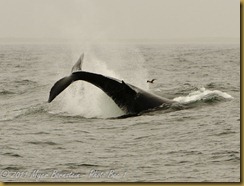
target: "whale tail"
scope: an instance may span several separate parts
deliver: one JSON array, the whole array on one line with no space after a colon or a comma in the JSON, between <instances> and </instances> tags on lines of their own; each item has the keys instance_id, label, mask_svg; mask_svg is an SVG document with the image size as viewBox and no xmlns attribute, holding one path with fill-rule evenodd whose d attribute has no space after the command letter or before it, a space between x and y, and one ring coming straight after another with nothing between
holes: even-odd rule
<instances>
[{"instance_id":1,"label":"whale tail","mask_svg":"<svg viewBox=\"0 0 244 186\"><path fill-rule=\"evenodd\" d=\"M53 86L50 91L49 100L48 98L48 103L52 102L53 98L54 100L57 95L58 95L65 89L74 81L74 77L72 75L71 73L71 75L63 78L56 82Z\"/></svg>"},{"instance_id":2,"label":"whale tail","mask_svg":"<svg viewBox=\"0 0 244 186\"><path fill-rule=\"evenodd\" d=\"M58 95L65 89L74 81L75 81L74 76L74 75L70 74L72 75L63 78L56 82L52 88L51 89L48 101L49 103ZM80 57L73 67L72 66L71 73L73 73L79 71L83 70L82 69L82 66L84 57L84 53L82 53Z\"/></svg>"},{"instance_id":3,"label":"whale tail","mask_svg":"<svg viewBox=\"0 0 244 186\"><path fill-rule=\"evenodd\" d=\"M65 89L71 84L75 81L82 80L90 83L99 88L111 98L125 113L130 114L139 113L146 110L153 108L158 107L163 104L172 104L174 101L163 98L160 97L142 90L132 85L128 84L123 81L110 77L99 74L83 71L81 69L82 62L84 57L83 53L72 69L72 72L70 76L67 76L57 81L53 86L50 91L48 102L52 102L55 98L57 96Z\"/></svg>"},{"instance_id":4,"label":"whale tail","mask_svg":"<svg viewBox=\"0 0 244 186\"><path fill-rule=\"evenodd\" d=\"M50 91L48 102L49 103L53 101L57 96L71 84L75 81L79 80L83 80L88 82L96 86L101 89L109 96L114 100L116 104L122 107L125 104L134 98L136 94L136 91L134 90L127 84L123 81L108 77L98 74L82 71L82 65L84 57L84 54L82 54L71 70L71 75L65 77L57 81L53 86ZM124 94L124 96L120 95Z\"/></svg>"}]
</instances>

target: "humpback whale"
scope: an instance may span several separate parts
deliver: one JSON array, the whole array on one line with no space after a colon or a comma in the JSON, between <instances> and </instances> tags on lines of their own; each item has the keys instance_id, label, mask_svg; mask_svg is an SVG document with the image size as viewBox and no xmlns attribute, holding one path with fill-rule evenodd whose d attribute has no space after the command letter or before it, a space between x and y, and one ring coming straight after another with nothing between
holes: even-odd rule
<instances>
[{"instance_id":1,"label":"humpback whale","mask_svg":"<svg viewBox=\"0 0 244 186\"><path fill-rule=\"evenodd\" d=\"M105 76L100 74L84 71L81 68L84 56L83 53L79 59L73 67L70 75L63 78L57 81L53 86L50 91L48 102L52 102L55 98L57 96L65 89L71 84L76 81L82 80L90 83L94 85L104 91L118 106L121 109L128 115L135 115L145 111L160 107L161 108L168 108L172 104L176 102L145 91L135 86L125 82L123 80L119 80L114 78Z\"/></svg>"}]
</instances>

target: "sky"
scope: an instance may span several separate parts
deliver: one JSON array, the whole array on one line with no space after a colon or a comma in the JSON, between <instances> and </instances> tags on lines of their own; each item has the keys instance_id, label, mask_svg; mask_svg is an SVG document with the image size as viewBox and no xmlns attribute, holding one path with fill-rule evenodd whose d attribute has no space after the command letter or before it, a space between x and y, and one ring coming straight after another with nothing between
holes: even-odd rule
<instances>
[{"instance_id":1,"label":"sky","mask_svg":"<svg viewBox=\"0 0 244 186\"><path fill-rule=\"evenodd\" d=\"M181 38L207 38L211 37L232 38L240 38L240 0L0 0L0 38L62 38L67 39L71 38L90 39L158 39Z\"/></svg>"}]
</instances>

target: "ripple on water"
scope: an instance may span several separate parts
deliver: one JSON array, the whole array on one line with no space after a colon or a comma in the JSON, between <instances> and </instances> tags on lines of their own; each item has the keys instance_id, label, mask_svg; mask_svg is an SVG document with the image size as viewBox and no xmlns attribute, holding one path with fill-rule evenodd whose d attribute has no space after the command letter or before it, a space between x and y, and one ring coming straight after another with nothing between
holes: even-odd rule
<instances>
[{"instance_id":1,"label":"ripple on water","mask_svg":"<svg viewBox=\"0 0 244 186\"><path fill-rule=\"evenodd\" d=\"M66 166L70 169L74 169L85 168L92 168L105 167L100 165L94 164L84 163L78 164L80 163L67 163L65 164L59 164L62 165Z\"/></svg>"},{"instance_id":2,"label":"ripple on water","mask_svg":"<svg viewBox=\"0 0 244 186\"><path fill-rule=\"evenodd\" d=\"M22 157L22 156L16 153L8 152L7 153L3 153L4 156L17 157Z\"/></svg>"},{"instance_id":3,"label":"ripple on water","mask_svg":"<svg viewBox=\"0 0 244 186\"><path fill-rule=\"evenodd\" d=\"M8 165L10 166L3 167L2 170L15 171L22 170L25 168L21 166L12 165Z\"/></svg>"},{"instance_id":4,"label":"ripple on water","mask_svg":"<svg viewBox=\"0 0 244 186\"><path fill-rule=\"evenodd\" d=\"M25 142L27 143L37 145L51 145L51 146L55 145L59 145L60 144L50 141L43 141L45 142L41 141L28 141L30 142Z\"/></svg>"},{"instance_id":5,"label":"ripple on water","mask_svg":"<svg viewBox=\"0 0 244 186\"><path fill-rule=\"evenodd\" d=\"M16 94L12 91L6 90L2 90L1 92L0 90L0 95L5 95Z\"/></svg>"}]
</instances>

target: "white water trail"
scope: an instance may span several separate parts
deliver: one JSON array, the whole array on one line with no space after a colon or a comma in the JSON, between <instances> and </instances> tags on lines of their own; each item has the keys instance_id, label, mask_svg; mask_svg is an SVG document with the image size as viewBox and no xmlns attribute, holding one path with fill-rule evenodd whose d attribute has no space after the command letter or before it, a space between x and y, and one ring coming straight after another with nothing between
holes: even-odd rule
<instances>
[{"instance_id":1,"label":"white water trail","mask_svg":"<svg viewBox=\"0 0 244 186\"><path fill-rule=\"evenodd\" d=\"M198 90L193 92L186 96L182 96L174 98L173 100L178 102L181 103L189 103L204 99L205 97L206 99L206 96L213 94L217 95L226 99L232 99L234 98L230 95L224 92L217 90L208 90L203 87Z\"/></svg>"}]
</instances>

